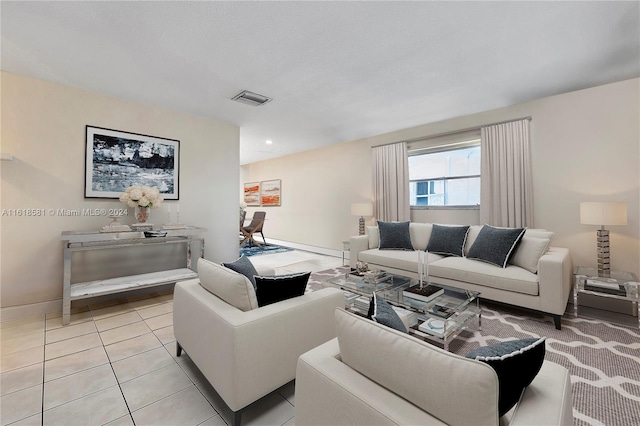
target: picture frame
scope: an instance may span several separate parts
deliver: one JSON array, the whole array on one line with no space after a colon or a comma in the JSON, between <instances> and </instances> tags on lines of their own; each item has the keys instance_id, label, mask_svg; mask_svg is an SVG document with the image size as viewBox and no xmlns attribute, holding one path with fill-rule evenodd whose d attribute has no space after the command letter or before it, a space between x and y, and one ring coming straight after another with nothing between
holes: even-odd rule
<instances>
[{"instance_id":1,"label":"picture frame","mask_svg":"<svg viewBox=\"0 0 640 426\"><path fill-rule=\"evenodd\" d=\"M244 183L244 201L247 206L260 206L261 199L260 194L260 182L251 182L247 183Z\"/></svg>"},{"instance_id":2,"label":"picture frame","mask_svg":"<svg viewBox=\"0 0 640 426\"><path fill-rule=\"evenodd\" d=\"M273 179L275 180L262 181L260 184L260 198L261 206L281 206L281 179Z\"/></svg>"},{"instance_id":3,"label":"picture frame","mask_svg":"<svg viewBox=\"0 0 640 426\"><path fill-rule=\"evenodd\" d=\"M85 198L119 198L126 188L133 185L141 185L153 187L157 187L165 200L179 200L180 141L177 140L87 125L86 129L85 162Z\"/></svg>"}]
</instances>

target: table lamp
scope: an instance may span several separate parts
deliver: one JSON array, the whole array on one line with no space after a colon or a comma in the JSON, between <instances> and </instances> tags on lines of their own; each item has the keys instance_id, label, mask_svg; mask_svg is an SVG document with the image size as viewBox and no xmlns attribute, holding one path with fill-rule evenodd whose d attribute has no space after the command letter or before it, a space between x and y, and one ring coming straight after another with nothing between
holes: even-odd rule
<instances>
[{"instance_id":1,"label":"table lamp","mask_svg":"<svg viewBox=\"0 0 640 426\"><path fill-rule=\"evenodd\" d=\"M359 223L359 235L365 235L365 225L364 216L373 216L373 207L372 203L353 203L351 206L351 214L355 216L360 216Z\"/></svg>"},{"instance_id":2,"label":"table lamp","mask_svg":"<svg viewBox=\"0 0 640 426\"><path fill-rule=\"evenodd\" d=\"M597 232L597 248L598 272L599 276L606 277L610 276L610 254L609 231L605 229L605 225L627 225L627 203L599 202L580 202L580 220L581 224L592 225L600 225L601 227Z\"/></svg>"}]
</instances>

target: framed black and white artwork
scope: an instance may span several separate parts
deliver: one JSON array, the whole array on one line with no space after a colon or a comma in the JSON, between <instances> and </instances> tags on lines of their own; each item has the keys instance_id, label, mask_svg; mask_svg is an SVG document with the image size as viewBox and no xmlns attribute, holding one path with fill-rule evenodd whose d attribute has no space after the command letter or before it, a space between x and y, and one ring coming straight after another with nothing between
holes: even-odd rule
<instances>
[{"instance_id":1,"label":"framed black and white artwork","mask_svg":"<svg viewBox=\"0 0 640 426\"><path fill-rule=\"evenodd\" d=\"M139 134L86 125L85 192L85 198L119 198L126 188L133 185L139 185L157 187L165 200L179 200L179 141L177 140Z\"/></svg>"}]
</instances>

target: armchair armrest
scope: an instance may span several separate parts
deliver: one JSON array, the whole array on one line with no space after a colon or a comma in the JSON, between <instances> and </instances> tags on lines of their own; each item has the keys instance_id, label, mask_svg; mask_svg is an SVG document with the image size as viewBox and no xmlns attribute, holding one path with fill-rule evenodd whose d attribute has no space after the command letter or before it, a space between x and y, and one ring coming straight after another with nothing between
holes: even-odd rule
<instances>
[{"instance_id":1,"label":"armchair armrest","mask_svg":"<svg viewBox=\"0 0 640 426\"><path fill-rule=\"evenodd\" d=\"M299 358L296 376L295 420L297 425L403 425L440 424L438 420L418 407L364 376L341 361L339 345L337 339L333 339L304 354Z\"/></svg>"},{"instance_id":2,"label":"armchair armrest","mask_svg":"<svg viewBox=\"0 0 640 426\"><path fill-rule=\"evenodd\" d=\"M335 307L344 307L344 293L338 289L327 288L246 312L241 311L213 295L201 286L198 279L177 283L174 292L174 333L179 344L183 348L231 409L237 411L266 394L294 379L297 360L301 354L336 336L334 316Z\"/></svg>"},{"instance_id":3,"label":"armchair armrest","mask_svg":"<svg viewBox=\"0 0 640 426\"><path fill-rule=\"evenodd\" d=\"M526 425L558 425L569 426L573 425L572 394L570 375L567 369L555 363L545 361L535 379L523 392L508 423L509 426Z\"/></svg>"},{"instance_id":4,"label":"armchair armrest","mask_svg":"<svg viewBox=\"0 0 640 426\"><path fill-rule=\"evenodd\" d=\"M539 286L541 305L541 311L562 316L565 311L572 285L572 260L568 249L557 247L550 247L548 251L540 259L538 265Z\"/></svg>"},{"instance_id":5,"label":"armchair armrest","mask_svg":"<svg viewBox=\"0 0 640 426\"><path fill-rule=\"evenodd\" d=\"M358 253L369 249L369 240L367 235L361 235L357 236L351 236L349 240L350 260L350 266L355 269L355 265L358 260Z\"/></svg>"}]
</instances>

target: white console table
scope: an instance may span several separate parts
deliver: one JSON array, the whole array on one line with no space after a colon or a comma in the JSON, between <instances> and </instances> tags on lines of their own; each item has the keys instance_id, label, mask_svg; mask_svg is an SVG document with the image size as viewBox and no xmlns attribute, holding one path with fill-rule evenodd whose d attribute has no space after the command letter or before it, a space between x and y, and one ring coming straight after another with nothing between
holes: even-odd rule
<instances>
[{"instance_id":1,"label":"white console table","mask_svg":"<svg viewBox=\"0 0 640 426\"><path fill-rule=\"evenodd\" d=\"M63 311L63 324L67 325L70 321L70 310L72 301L109 294L172 283L197 277L197 273L192 269L192 242L196 241L200 243L200 252L199 257L204 257L204 239L202 235L207 229L196 227L187 227L183 229L167 230L167 236L161 237L145 238L144 232L135 231L127 232L109 233L96 231L88 232L64 231L61 235L61 239L64 243ZM72 283L72 252L117 249L127 247L145 247L171 244L187 244L187 251L186 268L173 269L143 274L125 276L95 281Z\"/></svg>"}]
</instances>

